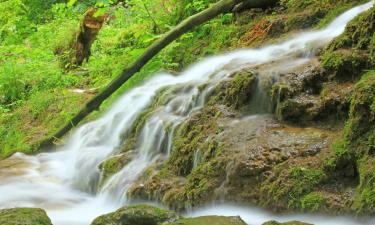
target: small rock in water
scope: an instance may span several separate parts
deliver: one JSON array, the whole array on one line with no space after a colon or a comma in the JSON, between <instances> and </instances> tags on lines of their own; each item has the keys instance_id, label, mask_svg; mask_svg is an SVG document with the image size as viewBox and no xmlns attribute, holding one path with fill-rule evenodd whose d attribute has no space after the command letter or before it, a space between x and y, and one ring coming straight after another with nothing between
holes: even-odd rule
<instances>
[{"instance_id":1,"label":"small rock in water","mask_svg":"<svg viewBox=\"0 0 375 225\"><path fill-rule=\"evenodd\" d=\"M306 223L298 221L291 221L282 223L275 221L268 221L268 222L261 224L264 225L314 225L312 224Z\"/></svg>"},{"instance_id":2,"label":"small rock in water","mask_svg":"<svg viewBox=\"0 0 375 225\"><path fill-rule=\"evenodd\" d=\"M3 225L52 225L51 221L44 210L43 209L35 208L15 208L11 209L6 209L0 210L0 224Z\"/></svg>"},{"instance_id":3,"label":"small rock in water","mask_svg":"<svg viewBox=\"0 0 375 225\"><path fill-rule=\"evenodd\" d=\"M203 217L181 219L171 223L167 223L166 225L246 225L246 223L239 217L238 216L234 217L214 216L201 216Z\"/></svg>"},{"instance_id":4,"label":"small rock in water","mask_svg":"<svg viewBox=\"0 0 375 225\"><path fill-rule=\"evenodd\" d=\"M167 222L173 221L178 218L177 214L171 211L160 209L156 207L145 205L137 205L133 206L127 206L123 207L112 213L107 214L97 217L90 225L158 225Z\"/></svg>"}]
</instances>

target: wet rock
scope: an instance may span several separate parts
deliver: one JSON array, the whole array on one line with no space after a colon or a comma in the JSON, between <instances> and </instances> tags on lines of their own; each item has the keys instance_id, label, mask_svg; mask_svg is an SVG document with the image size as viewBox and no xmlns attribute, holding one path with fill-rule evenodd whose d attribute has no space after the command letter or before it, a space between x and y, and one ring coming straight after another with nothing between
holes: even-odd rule
<instances>
[{"instance_id":1,"label":"wet rock","mask_svg":"<svg viewBox=\"0 0 375 225\"><path fill-rule=\"evenodd\" d=\"M171 223L167 223L166 225L246 225L246 223L239 217L233 217L215 216L201 216L203 217L181 219Z\"/></svg>"},{"instance_id":2,"label":"wet rock","mask_svg":"<svg viewBox=\"0 0 375 225\"><path fill-rule=\"evenodd\" d=\"M135 153L133 151L129 151L127 152L113 156L107 159L99 165L99 168L102 172L100 180L100 186L101 186L114 174L120 170L134 158Z\"/></svg>"},{"instance_id":3,"label":"wet rock","mask_svg":"<svg viewBox=\"0 0 375 225\"><path fill-rule=\"evenodd\" d=\"M277 109L277 116L279 120L285 121L289 121L297 123L305 123L312 120L317 117L320 111L321 99L318 97L313 96L304 94L302 94L294 98L289 99L279 105Z\"/></svg>"},{"instance_id":4,"label":"wet rock","mask_svg":"<svg viewBox=\"0 0 375 225\"><path fill-rule=\"evenodd\" d=\"M255 203L261 199L260 188L262 181L272 174L275 166L298 157L305 157L318 155L321 151L326 151L334 136L334 132L311 128L302 128L287 126L279 123L269 115L255 116L233 119L222 115L212 120L223 128L221 132L216 133L215 140L220 143L215 155L205 158L200 164L185 175L178 174L180 164L171 157L166 164L152 176L141 180L134 186L129 191L133 198L146 198L160 201L172 208L179 210L204 204L215 200L224 198L228 200ZM189 157L193 156L194 151L201 143L190 141L180 147L184 148L171 154L178 154L177 160L183 160L189 145L192 150ZM194 128L199 127L201 123L206 125L210 120L196 120ZM183 138L190 135L181 132ZM204 152L211 148L199 148ZM199 133L194 132L194 137L198 137ZM193 163L189 160L188 166ZM204 132L211 132L211 129Z\"/></svg>"},{"instance_id":5,"label":"wet rock","mask_svg":"<svg viewBox=\"0 0 375 225\"><path fill-rule=\"evenodd\" d=\"M368 58L368 54L364 51L358 50L354 50L340 49L326 54L322 56L322 63L325 69L336 79L342 81L350 81L355 79L361 72L363 68L367 68L369 59Z\"/></svg>"},{"instance_id":6,"label":"wet rock","mask_svg":"<svg viewBox=\"0 0 375 225\"><path fill-rule=\"evenodd\" d=\"M268 222L261 224L264 225L314 225L312 224L306 223L298 221L292 221L281 223L282 222L272 221L268 221Z\"/></svg>"},{"instance_id":7,"label":"wet rock","mask_svg":"<svg viewBox=\"0 0 375 225\"><path fill-rule=\"evenodd\" d=\"M236 73L232 75L232 78L227 81L221 83L216 87L212 94L213 98L210 98L210 102L215 104L222 103L227 106L232 107L236 109L240 109L246 105L250 101L256 85L256 78L253 72L245 70Z\"/></svg>"},{"instance_id":8,"label":"wet rock","mask_svg":"<svg viewBox=\"0 0 375 225\"><path fill-rule=\"evenodd\" d=\"M282 102L280 100L276 110L276 115L279 120L297 123L302 125L311 124L311 122L328 122L335 124L347 118L348 110L349 112L350 97L354 84L348 83L326 82L320 84L320 91L319 95L314 95L303 92L293 97L284 97Z\"/></svg>"},{"instance_id":9,"label":"wet rock","mask_svg":"<svg viewBox=\"0 0 375 225\"><path fill-rule=\"evenodd\" d=\"M356 78L361 74L363 70L373 68L375 64L375 59L374 55L375 49L373 33L375 32L375 26L373 22L375 19L375 7L372 8L358 16L347 25L344 33L338 37L326 48L321 57L323 67L331 73L335 77L342 80L352 80Z\"/></svg>"},{"instance_id":10,"label":"wet rock","mask_svg":"<svg viewBox=\"0 0 375 225\"><path fill-rule=\"evenodd\" d=\"M46 213L43 209L33 208L14 208L12 209L4 209L0 210L0 224L7 225L52 225L51 221L48 217Z\"/></svg>"},{"instance_id":11,"label":"wet rock","mask_svg":"<svg viewBox=\"0 0 375 225\"><path fill-rule=\"evenodd\" d=\"M157 225L161 224L165 222L169 222L173 221L179 217L176 214L170 211L160 209L152 206L144 205L138 205L134 206L126 206L115 211L115 212L100 216L95 219L90 225Z\"/></svg>"}]
</instances>

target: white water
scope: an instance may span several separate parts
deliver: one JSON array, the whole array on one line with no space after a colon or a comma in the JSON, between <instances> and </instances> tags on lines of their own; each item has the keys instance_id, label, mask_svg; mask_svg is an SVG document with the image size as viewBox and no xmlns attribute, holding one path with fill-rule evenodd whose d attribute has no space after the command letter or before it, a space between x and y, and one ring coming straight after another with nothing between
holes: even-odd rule
<instances>
[{"instance_id":1,"label":"white water","mask_svg":"<svg viewBox=\"0 0 375 225\"><path fill-rule=\"evenodd\" d=\"M174 128L190 114L204 105L206 99L215 84L224 79L237 70L283 59L289 57L292 63L308 61L309 59L302 57L316 48L322 47L335 37L343 32L346 24L361 12L371 7L375 1L373 0L367 4L353 8L339 17L323 30L313 31L302 33L291 38L287 41L276 45L272 45L259 49L246 49L206 59L193 66L178 76L167 74L159 74L142 85L127 92L99 119L81 126L67 139L67 143L55 153L44 153L34 156L28 156L21 154L15 154L9 159L0 162L0 208L19 207L39 207L47 210L55 225L87 225L97 216L114 210L128 202L126 195L127 190L147 166L155 160L168 157L170 151ZM106 182L102 191L98 191L98 185L100 177L99 164L108 157L118 153L122 138L130 132L136 119L152 102L153 98L160 89L173 86L174 91L168 95L167 103L157 108L153 114L147 119L138 141L135 158L121 170ZM262 218L257 224L275 217L265 212L247 208L236 208L216 206L209 211L199 209L198 214L207 214L240 215L252 223ZM358 221L352 222L346 219L335 218L333 223L342 224L358 224ZM297 215L296 217L307 221L313 220L317 224L322 224L312 216ZM199 85L208 84L204 91L199 91ZM248 218L247 215L254 215L254 218Z\"/></svg>"}]
</instances>

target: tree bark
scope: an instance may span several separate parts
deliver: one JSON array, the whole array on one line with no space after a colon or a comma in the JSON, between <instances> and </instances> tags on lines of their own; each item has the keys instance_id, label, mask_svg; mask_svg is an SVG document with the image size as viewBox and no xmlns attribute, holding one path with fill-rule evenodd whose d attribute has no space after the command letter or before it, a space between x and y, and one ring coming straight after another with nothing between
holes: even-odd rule
<instances>
[{"instance_id":1,"label":"tree bark","mask_svg":"<svg viewBox=\"0 0 375 225\"><path fill-rule=\"evenodd\" d=\"M103 90L89 101L66 125L52 136L41 143L39 148L50 147L54 144L54 141L61 139L64 135L77 125L88 115L99 108L102 103L124 84L127 80L141 69L148 62L165 47L185 33L189 31L193 28L202 24L212 19L221 14L231 12L239 3L246 2L247 8L261 8L270 6L278 1L276 0L222 0L210 6L211 7L184 20L173 29L168 32L161 38L155 42L149 47L146 50L136 61L127 68L124 69L120 75L116 78Z\"/></svg>"},{"instance_id":2,"label":"tree bark","mask_svg":"<svg viewBox=\"0 0 375 225\"><path fill-rule=\"evenodd\" d=\"M242 1L234 7L232 11L235 12L239 12L252 8L265 8L276 5L277 1L273 0L267 0L259 1L259 3L261 3L261 5L259 4L257 7L254 7L254 1L252 0L244 0Z\"/></svg>"}]
</instances>

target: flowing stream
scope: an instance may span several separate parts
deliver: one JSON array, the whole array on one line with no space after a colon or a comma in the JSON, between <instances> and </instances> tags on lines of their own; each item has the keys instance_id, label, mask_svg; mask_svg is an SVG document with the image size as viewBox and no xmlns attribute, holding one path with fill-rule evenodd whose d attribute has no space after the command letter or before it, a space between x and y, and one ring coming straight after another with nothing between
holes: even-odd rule
<instances>
[{"instance_id":1,"label":"flowing stream","mask_svg":"<svg viewBox=\"0 0 375 225\"><path fill-rule=\"evenodd\" d=\"M175 127L186 119L190 114L199 109L204 105L214 86L234 72L245 68L249 68L268 63L283 62L273 68L275 71L281 68L291 67L305 63L312 59L314 50L323 47L335 37L343 32L347 23L360 13L370 8L375 1L373 0L368 3L351 9L340 16L324 29L306 32L293 36L288 40L279 44L271 45L258 49L246 49L208 58L196 64L178 76L164 73L158 74L148 81L124 94L101 118L78 127L66 141L66 144L53 153L42 153L35 156L29 156L18 153L7 159L0 162L0 208L21 207L38 207L46 209L54 225L88 225L96 217L130 203L126 196L127 190L140 175L146 167L156 160L168 158L171 149ZM156 108L146 121L138 138L137 147L134 151L136 156L120 171L107 180L99 191L100 174L99 164L109 157L117 154L130 132L136 120L144 110L150 107L154 98L161 89L172 89L166 96L166 103ZM307 215L298 215L283 217L272 214L258 209L234 206L217 205L194 211L190 215L205 215L209 214L224 215L239 215L250 224L260 224L266 220L275 219L285 220L292 219L299 219L312 222L316 224L356 224L363 223L342 217L330 217ZM261 90L256 94L258 102L264 102ZM259 105L252 106L261 112L266 108ZM199 149L195 157L199 160ZM262 73L258 78L262 82Z\"/></svg>"}]
</instances>

